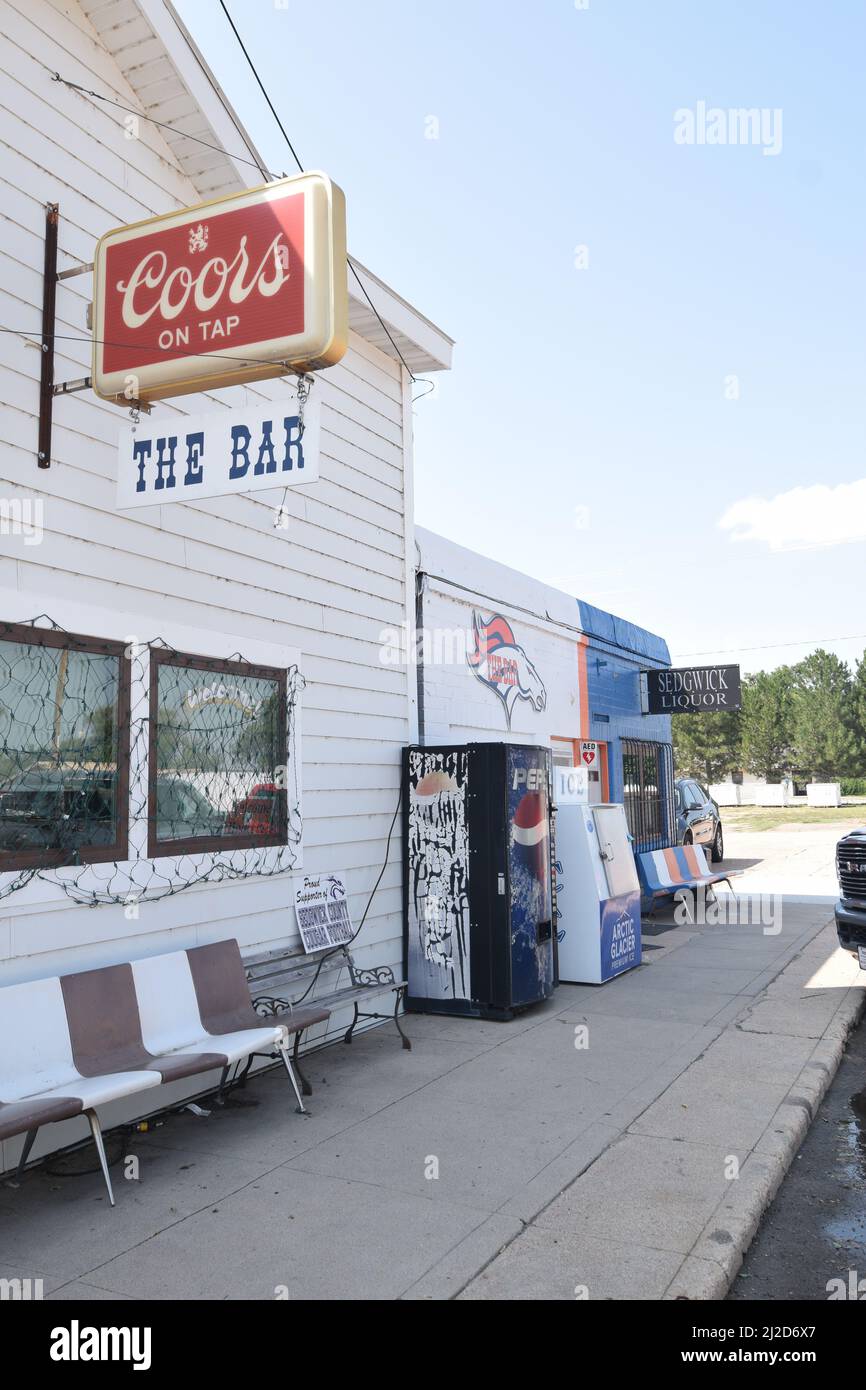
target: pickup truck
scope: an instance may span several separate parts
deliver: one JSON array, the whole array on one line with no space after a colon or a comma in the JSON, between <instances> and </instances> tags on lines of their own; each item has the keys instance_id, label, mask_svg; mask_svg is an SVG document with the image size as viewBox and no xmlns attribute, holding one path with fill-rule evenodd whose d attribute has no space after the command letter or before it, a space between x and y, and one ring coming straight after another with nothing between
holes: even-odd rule
<instances>
[{"instance_id":1,"label":"pickup truck","mask_svg":"<svg viewBox=\"0 0 866 1390\"><path fill-rule=\"evenodd\" d=\"M838 843L836 853L836 865L840 896L835 908L835 917L839 943L844 949L858 955L861 968L866 970L866 827L847 833Z\"/></svg>"}]
</instances>

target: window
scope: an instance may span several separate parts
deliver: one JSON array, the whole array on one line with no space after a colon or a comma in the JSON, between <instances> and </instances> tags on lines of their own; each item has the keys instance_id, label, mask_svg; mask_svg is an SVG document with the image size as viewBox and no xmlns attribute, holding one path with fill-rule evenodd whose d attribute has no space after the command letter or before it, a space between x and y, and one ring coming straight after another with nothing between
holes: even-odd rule
<instances>
[{"instance_id":1,"label":"window","mask_svg":"<svg viewBox=\"0 0 866 1390\"><path fill-rule=\"evenodd\" d=\"M689 810L701 808L709 798L706 793L696 781L689 780L684 782L682 787L683 795L683 803L680 809Z\"/></svg>"},{"instance_id":2,"label":"window","mask_svg":"<svg viewBox=\"0 0 866 1390\"><path fill-rule=\"evenodd\" d=\"M150 856L283 845L287 843L286 763L287 759L286 672L240 662L220 661L155 649L151 651L148 851Z\"/></svg>"},{"instance_id":3,"label":"window","mask_svg":"<svg viewBox=\"0 0 866 1390\"><path fill-rule=\"evenodd\" d=\"M574 740L556 737L551 737L552 758L553 766L571 767L575 765L576 759L576 748Z\"/></svg>"},{"instance_id":4,"label":"window","mask_svg":"<svg viewBox=\"0 0 866 1390\"><path fill-rule=\"evenodd\" d=\"M23 625L0 624L0 871L127 859L129 743L129 663L122 644Z\"/></svg>"}]
</instances>

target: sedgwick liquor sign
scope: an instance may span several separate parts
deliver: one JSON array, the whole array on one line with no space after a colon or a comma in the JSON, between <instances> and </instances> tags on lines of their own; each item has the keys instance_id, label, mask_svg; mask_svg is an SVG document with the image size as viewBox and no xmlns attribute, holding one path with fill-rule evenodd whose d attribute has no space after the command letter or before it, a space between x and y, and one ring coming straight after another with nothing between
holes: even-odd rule
<instances>
[{"instance_id":1,"label":"sedgwick liquor sign","mask_svg":"<svg viewBox=\"0 0 866 1390\"><path fill-rule=\"evenodd\" d=\"M107 232L99 241L94 257L93 388L100 397L123 404L148 401L324 367L339 361L346 349L349 324L344 193L322 173L308 173Z\"/></svg>"},{"instance_id":2,"label":"sedgwick liquor sign","mask_svg":"<svg viewBox=\"0 0 866 1390\"><path fill-rule=\"evenodd\" d=\"M669 713L707 711L735 711L741 708L741 686L740 669L738 665L669 669L653 669L645 672L649 713Z\"/></svg>"}]
</instances>

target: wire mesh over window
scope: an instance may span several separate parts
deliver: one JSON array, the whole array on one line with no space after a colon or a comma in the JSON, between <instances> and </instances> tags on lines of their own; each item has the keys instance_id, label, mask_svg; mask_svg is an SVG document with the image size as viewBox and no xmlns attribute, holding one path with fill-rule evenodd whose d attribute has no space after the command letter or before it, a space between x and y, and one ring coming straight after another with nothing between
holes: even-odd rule
<instances>
[{"instance_id":1,"label":"wire mesh over window","mask_svg":"<svg viewBox=\"0 0 866 1390\"><path fill-rule=\"evenodd\" d=\"M245 661L241 652L222 662L177 652L158 637L119 643L68 634L44 614L26 624L0 624L0 900L22 890L35 878L49 883L74 901L91 907L119 903L131 922L141 906L199 885L275 876L297 869L303 832L298 763L295 753L296 715L304 682L298 667L264 668Z\"/></svg>"},{"instance_id":2,"label":"wire mesh over window","mask_svg":"<svg viewBox=\"0 0 866 1390\"><path fill-rule=\"evenodd\" d=\"M129 664L120 644L4 623L0 628L0 869L96 862L126 857L129 732Z\"/></svg>"},{"instance_id":3,"label":"wire mesh over window","mask_svg":"<svg viewBox=\"0 0 866 1390\"><path fill-rule=\"evenodd\" d=\"M277 670L157 651L151 657L149 851L150 855L286 843L286 672Z\"/></svg>"},{"instance_id":4,"label":"wire mesh over window","mask_svg":"<svg viewBox=\"0 0 866 1390\"><path fill-rule=\"evenodd\" d=\"M622 743L623 773L623 798L627 822L636 853L665 848L675 843L673 784L673 760L671 744L623 738Z\"/></svg>"}]
</instances>

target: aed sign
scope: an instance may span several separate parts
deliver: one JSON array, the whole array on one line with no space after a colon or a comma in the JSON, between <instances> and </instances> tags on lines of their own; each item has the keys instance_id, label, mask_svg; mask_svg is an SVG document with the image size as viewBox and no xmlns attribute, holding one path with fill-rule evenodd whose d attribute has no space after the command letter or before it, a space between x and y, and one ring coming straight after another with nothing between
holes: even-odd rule
<instances>
[{"instance_id":1,"label":"aed sign","mask_svg":"<svg viewBox=\"0 0 866 1390\"><path fill-rule=\"evenodd\" d=\"M173 417L121 428L119 441L117 502L120 509L176 502L191 502L220 495L315 482L319 475L320 402L313 397L306 402L302 434L296 397L288 396L284 400L267 402L254 410L239 412L227 409L202 416Z\"/></svg>"},{"instance_id":2,"label":"aed sign","mask_svg":"<svg viewBox=\"0 0 866 1390\"><path fill-rule=\"evenodd\" d=\"M598 765L598 744L594 741L582 741L580 745L580 754L582 763L587 769L592 770L597 769Z\"/></svg>"},{"instance_id":3,"label":"aed sign","mask_svg":"<svg viewBox=\"0 0 866 1390\"><path fill-rule=\"evenodd\" d=\"M95 250L92 381L97 395L121 404L154 400L328 366L340 360L347 347L348 321L345 203L343 192L322 173L308 173L109 231L100 239Z\"/></svg>"},{"instance_id":4,"label":"aed sign","mask_svg":"<svg viewBox=\"0 0 866 1390\"><path fill-rule=\"evenodd\" d=\"M740 669L737 665L657 670L646 671L648 713L666 713L739 710L741 705Z\"/></svg>"}]
</instances>

